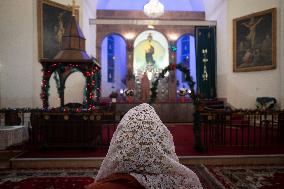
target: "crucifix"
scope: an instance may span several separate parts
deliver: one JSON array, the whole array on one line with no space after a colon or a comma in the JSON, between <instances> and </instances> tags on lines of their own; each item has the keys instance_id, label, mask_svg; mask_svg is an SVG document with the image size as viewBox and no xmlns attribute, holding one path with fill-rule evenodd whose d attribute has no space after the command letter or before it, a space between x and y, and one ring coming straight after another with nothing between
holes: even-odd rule
<instances>
[{"instance_id":1,"label":"crucifix","mask_svg":"<svg viewBox=\"0 0 284 189\"><path fill-rule=\"evenodd\" d=\"M72 0L72 6L71 4L72 12L72 16L76 16L75 15L76 10L80 8L80 6L76 5L76 4L75 0Z\"/></svg>"}]
</instances>

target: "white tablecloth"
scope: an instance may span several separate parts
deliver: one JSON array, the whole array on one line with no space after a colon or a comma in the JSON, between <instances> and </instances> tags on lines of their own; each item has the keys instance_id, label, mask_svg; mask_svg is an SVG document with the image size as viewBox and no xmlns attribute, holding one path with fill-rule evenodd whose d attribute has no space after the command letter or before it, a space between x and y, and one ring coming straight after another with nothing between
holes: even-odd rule
<instances>
[{"instance_id":1,"label":"white tablecloth","mask_svg":"<svg viewBox=\"0 0 284 189\"><path fill-rule=\"evenodd\" d=\"M0 150L3 150L12 145L20 144L28 140L28 127L26 126L0 126Z\"/></svg>"}]
</instances>

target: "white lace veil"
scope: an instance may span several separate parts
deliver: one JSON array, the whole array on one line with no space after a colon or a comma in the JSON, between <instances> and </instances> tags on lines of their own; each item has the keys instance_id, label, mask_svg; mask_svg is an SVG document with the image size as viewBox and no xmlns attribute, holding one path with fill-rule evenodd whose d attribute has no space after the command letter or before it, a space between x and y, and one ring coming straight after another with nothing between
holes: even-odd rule
<instances>
[{"instance_id":1,"label":"white lace veil","mask_svg":"<svg viewBox=\"0 0 284 189\"><path fill-rule=\"evenodd\" d=\"M127 112L120 122L114 134L107 154L99 170L96 180L102 179L113 173L128 173L137 179L139 183L147 189L179 189L202 188L200 181L195 173L180 163L176 154L172 136L170 132L162 122L152 106L144 103L133 108Z\"/></svg>"}]
</instances>

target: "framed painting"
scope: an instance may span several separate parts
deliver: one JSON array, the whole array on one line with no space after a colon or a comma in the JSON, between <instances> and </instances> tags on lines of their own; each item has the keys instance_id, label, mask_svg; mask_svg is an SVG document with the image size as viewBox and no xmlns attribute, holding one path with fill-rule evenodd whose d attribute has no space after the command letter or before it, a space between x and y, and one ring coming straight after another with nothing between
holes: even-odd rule
<instances>
[{"instance_id":1,"label":"framed painting","mask_svg":"<svg viewBox=\"0 0 284 189\"><path fill-rule=\"evenodd\" d=\"M233 22L233 71L238 72L257 71L275 69L276 67L276 8L271 9L259 12L242 17L234 19Z\"/></svg>"},{"instance_id":2,"label":"framed painting","mask_svg":"<svg viewBox=\"0 0 284 189\"><path fill-rule=\"evenodd\" d=\"M53 59L61 49L61 43L62 37L69 23L70 19L72 15L72 10L71 6L64 5L48 0L38 0L37 3L38 33L38 49L39 59ZM78 12L76 10L75 15L78 21Z\"/></svg>"}]
</instances>

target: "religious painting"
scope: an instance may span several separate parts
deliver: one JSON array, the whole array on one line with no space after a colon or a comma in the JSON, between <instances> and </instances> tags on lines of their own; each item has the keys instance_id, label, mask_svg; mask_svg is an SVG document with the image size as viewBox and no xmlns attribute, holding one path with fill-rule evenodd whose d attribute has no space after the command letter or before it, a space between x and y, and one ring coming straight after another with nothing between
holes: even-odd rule
<instances>
[{"instance_id":1,"label":"religious painting","mask_svg":"<svg viewBox=\"0 0 284 189\"><path fill-rule=\"evenodd\" d=\"M149 80L151 80L158 76L158 74L170 63L166 60L166 56L165 49L159 42L154 39L153 38L151 33L150 32L146 39L142 41L138 44L137 45L134 50L135 59L134 70L136 76L141 76L145 73L147 73Z\"/></svg>"},{"instance_id":2,"label":"religious painting","mask_svg":"<svg viewBox=\"0 0 284 189\"><path fill-rule=\"evenodd\" d=\"M276 8L271 9L249 15L239 18L233 20L233 62L234 66L233 71L236 72L257 71L275 69L276 67Z\"/></svg>"},{"instance_id":3,"label":"religious painting","mask_svg":"<svg viewBox=\"0 0 284 189\"><path fill-rule=\"evenodd\" d=\"M37 0L38 6L38 17L37 15L38 21L38 47L39 59L45 58L48 59L53 59L61 49L61 43L62 37L69 22L72 15L72 10L71 6L64 5L48 0ZM76 17L78 20L78 11L76 11Z\"/></svg>"}]
</instances>

